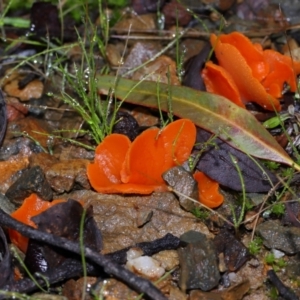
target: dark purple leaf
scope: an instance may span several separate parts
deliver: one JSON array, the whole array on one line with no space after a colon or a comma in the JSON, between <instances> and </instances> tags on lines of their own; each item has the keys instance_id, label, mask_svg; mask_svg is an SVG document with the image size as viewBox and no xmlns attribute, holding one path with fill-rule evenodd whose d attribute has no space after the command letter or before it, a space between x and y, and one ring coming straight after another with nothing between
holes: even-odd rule
<instances>
[{"instance_id":1,"label":"dark purple leaf","mask_svg":"<svg viewBox=\"0 0 300 300\"><path fill-rule=\"evenodd\" d=\"M71 241L79 241L80 227L80 223L83 211L82 205L76 201L70 199L66 202L60 203L53 206L44 212L32 218L39 230L54 234L54 235L66 238ZM43 243L34 240L30 240L28 246L25 262L29 269L33 272L43 272L56 267L62 263L66 259L78 259L78 257L73 255L68 252L54 248ZM85 219L84 230L84 245L97 251L101 251L102 243L101 234L93 218L92 206L87 211Z\"/></svg>"},{"instance_id":2,"label":"dark purple leaf","mask_svg":"<svg viewBox=\"0 0 300 300\"><path fill-rule=\"evenodd\" d=\"M197 90L205 91L206 89L200 73L204 65L211 50L211 46L208 42L197 55L190 58L186 64L185 69L185 75L183 79L183 85L193 88Z\"/></svg>"},{"instance_id":3,"label":"dark purple leaf","mask_svg":"<svg viewBox=\"0 0 300 300\"><path fill-rule=\"evenodd\" d=\"M268 176L274 184L278 182L276 176L270 171L256 158L256 164L252 159L242 152L232 147L228 144L218 138L213 140L215 145L209 146L205 152L201 156L196 168L224 186L237 191L242 191L241 182L237 168L238 167L242 174L245 186L246 192L268 192L272 186L267 178ZM197 135L196 144L204 144L211 136L211 133L197 127ZM233 162L230 155L234 157L237 164ZM259 168L257 164L261 166Z\"/></svg>"}]
</instances>

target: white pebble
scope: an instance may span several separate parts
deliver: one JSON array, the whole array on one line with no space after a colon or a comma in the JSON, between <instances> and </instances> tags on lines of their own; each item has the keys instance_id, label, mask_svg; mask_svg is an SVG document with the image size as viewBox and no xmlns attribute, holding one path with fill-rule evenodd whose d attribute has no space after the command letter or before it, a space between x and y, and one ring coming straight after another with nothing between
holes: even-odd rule
<instances>
[{"instance_id":1,"label":"white pebble","mask_svg":"<svg viewBox=\"0 0 300 300\"><path fill-rule=\"evenodd\" d=\"M148 279L155 280L159 278L165 273L165 269L161 267L159 262L156 260L148 256L141 256L130 260L126 263L126 267L133 272L139 275L141 275L147 277Z\"/></svg>"},{"instance_id":2,"label":"white pebble","mask_svg":"<svg viewBox=\"0 0 300 300\"><path fill-rule=\"evenodd\" d=\"M281 251L276 249L272 249L271 251L274 255L274 258L277 259L281 258L285 256L285 253Z\"/></svg>"},{"instance_id":3,"label":"white pebble","mask_svg":"<svg viewBox=\"0 0 300 300\"><path fill-rule=\"evenodd\" d=\"M127 261L131 260L132 259L137 258L143 255L143 253L142 249L138 248L131 248L127 251L126 255L127 257Z\"/></svg>"}]
</instances>

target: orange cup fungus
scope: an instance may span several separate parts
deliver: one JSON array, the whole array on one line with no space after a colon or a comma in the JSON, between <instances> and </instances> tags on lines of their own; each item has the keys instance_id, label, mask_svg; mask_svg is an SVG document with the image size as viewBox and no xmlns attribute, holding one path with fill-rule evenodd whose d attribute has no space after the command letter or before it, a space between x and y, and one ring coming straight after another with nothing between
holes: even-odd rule
<instances>
[{"instance_id":1,"label":"orange cup fungus","mask_svg":"<svg viewBox=\"0 0 300 300\"><path fill-rule=\"evenodd\" d=\"M215 208L219 206L223 203L224 199L223 194L222 196L219 192L219 186L218 182L215 181L206 175L202 172L196 172L194 175L194 179L196 180L198 184L199 196L199 202L210 208Z\"/></svg>"},{"instance_id":2,"label":"orange cup fungus","mask_svg":"<svg viewBox=\"0 0 300 300\"><path fill-rule=\"evenodd\" d=\"M58 199L51 202L45 201L40 198L34 193L27 197L24 201L20 208L19 208L11 214L13 218L23 223L32 227L36 228L35 223L30 219L33 217L43 212L54 205L66 201ZM27 249L28 243L28 238L23 236L18 232L9 228L9 234L11 242L16 245L19 249L25 253Z\"/></svg>"},{"instance_id":3,"label":"orange cup fungus","mask_svg":"<svg viewBox=\"0 0 300 300\"><path fill-rule=\"evenodd\" d=\"M119 193L128 194L132 193L143 194L149 194L155 191L167 191L167 187L164 181L161 177L162 173L175 166L183 163L190 155L196 139L196 128L192 121L185 119L181 119L171 123L163 129L151 128L142 133L131 143L129 139L125 136L120 134L112 134L108 136L100 143L96 149L94 163L89 164L87 170L87 175L92 186L97 191L103 193Z\"/></svg>"},{"instance_id":4,"label":"orange cup fungus","mask_svg":"<svg viewBox=\"0 0 300 300\"><path fill-rule=\"evenodd\" d=\"M106 193L137 194L149 194L155 191L160 192L168 191L167 186L162 177L163 173L176 165L180 165L188 159L190 155L196 139L196 128L192 121L185 119L181 119L171 123L163 129L153 128L148 129L141 134L132 142L125 136L120 134L113 134L109 135L100 143L96 149L94 162L89 164L87 170L87 175L92 186L97 192ZM219 184L205 176L203 173L197 172L194 178L198 181L199 189L199 196L206 205L212 208L219 206L223 202L223 198L218 192Z\"/></svg>"},{"instance_id":5,"label":"orange cup fungus","mask_svg":"<svg viewBox=\"0 0 300 300\"><path fill-rule=\"evenodd\" d=\"M263 50L260 44L254 44L245 36L238 32L233 32L229 34L223 34L218 37L214 34L211 35L210 42L214 49L219 66L211 62L207 62L201 74L208 92L214 93L225 97L241 107L245 107L244 102L253 101L268 110L281 110L279 98L281 98L284 83L288 84L292 92L296 92L296 75L300 74L300 62L293 62L291 58L273 50Z\"/></svg>"}]
</instances>

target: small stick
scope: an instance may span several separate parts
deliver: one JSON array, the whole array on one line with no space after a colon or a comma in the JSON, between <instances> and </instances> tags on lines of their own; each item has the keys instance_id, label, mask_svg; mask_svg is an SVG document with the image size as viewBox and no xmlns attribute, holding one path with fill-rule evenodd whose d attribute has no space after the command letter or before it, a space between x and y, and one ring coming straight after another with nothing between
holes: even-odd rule
<instances>
[{"instance_id":1,"label":"small stick","mask_svg":"<svg viewBox=\"0 0 300 300\"><path fill-rule=\"evenodd\" d=\"M275 286L278 291L279 295L283 297L286 300L299 300L298 296L289 288L283 284L274 271L275 270L269 270L267 273L269 279L271 283Z\"/></svg>"}]
</instances>

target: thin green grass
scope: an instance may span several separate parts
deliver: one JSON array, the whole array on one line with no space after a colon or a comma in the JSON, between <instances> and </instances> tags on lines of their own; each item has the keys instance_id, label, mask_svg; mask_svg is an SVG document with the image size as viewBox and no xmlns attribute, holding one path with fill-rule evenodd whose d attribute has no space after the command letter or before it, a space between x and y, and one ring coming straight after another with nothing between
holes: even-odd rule
<instances>
[{"instance_id":1,"label":"thin green grass","mask_svg":"<svg viewBox=\"0 0 300 300\"><path fill-rule=\"evenodd\" d=\"M238 218L235 212L235 210L232 206L231 208L233 219L235 230L237 230L242 222L244 218L245 214L246 202L246 192L245 185L243 177L241 170L238 165L238 161L234 156L230 154L230 156L231 160L235 167L239 176L240 181L241 185L242 193L242 205L241 210Z\"/></svg>"}]
</instances>

